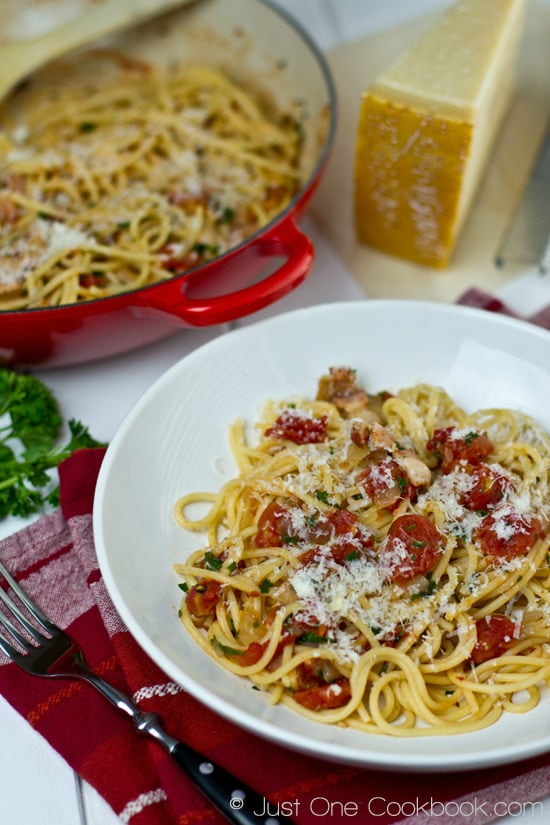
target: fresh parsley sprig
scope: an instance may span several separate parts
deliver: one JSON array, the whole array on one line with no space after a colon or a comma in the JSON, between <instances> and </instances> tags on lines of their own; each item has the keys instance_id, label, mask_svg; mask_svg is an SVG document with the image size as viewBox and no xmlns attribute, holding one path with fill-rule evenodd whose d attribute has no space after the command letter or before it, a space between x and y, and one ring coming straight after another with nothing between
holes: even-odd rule
<instances>
[{"instance_id":1,"label":"fresh parsley sprig","mask_svg":"<svg viewBox=\"0 0 550 825\"><path fill-rule=\"evenodd\" d=\"M68 423L70 438L64 446L57 445L64 422L57 401L49 388L33 375L19 373L3 367L0 371L0 520L10 515L24 517L40 511L48 503L56 507L59 500L59 489L52 477L51 470L75 451L82 448L104 446L90 435L88 428L72 418Z\"/></svg>"}]
</instances>

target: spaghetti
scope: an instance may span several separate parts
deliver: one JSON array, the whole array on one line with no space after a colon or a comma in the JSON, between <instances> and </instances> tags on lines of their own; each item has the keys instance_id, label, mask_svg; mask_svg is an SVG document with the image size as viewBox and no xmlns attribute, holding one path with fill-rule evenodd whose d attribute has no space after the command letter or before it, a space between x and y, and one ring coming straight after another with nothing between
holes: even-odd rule
<instances>
[{"instance_id":1,"label":"spaghetti","mask_svg":"<svg viewBox=\"0 0 550 825\"><path fill-rule=\"evenodd\" d=\"M299 123L283 113L274 113L219 71L203 67L191 67L160 73L144 63L104 51L86 57L86 72L59 70L51 82L36 82L13 97L0 116L0 311L88 301L147 285L185 272L233 248L266 224L288 204L303 182L300 161L303 138Z\"/></svg>"},{"instance_id":2,"label":"spaghetti","mask_svg":"<svg viewBox=\"0 0 550 825\"><path fill-rule=\"evenodd\" d=\"M494 408L467 414L441 389L421 384L395 393L366 394L352 369L338 366L320 379L316 400L267 402L254 439L246 434L242 420L231 426L231 444L240 473L217 493L190 493L175 504L175 518L184 529L206 533L206 544L174 569L182 580L181 622L199 646L229 671L247 678L276 704L280 702L311 719L380 734L399 736L447 735L480 729L494 723L503 712L520 713L533 709L550 678L550 605L549 502L550 438L533 420L518 412ZM199 519L190 516L199 501L208 505L208 513Z\"/></svg>"}]
</instances>

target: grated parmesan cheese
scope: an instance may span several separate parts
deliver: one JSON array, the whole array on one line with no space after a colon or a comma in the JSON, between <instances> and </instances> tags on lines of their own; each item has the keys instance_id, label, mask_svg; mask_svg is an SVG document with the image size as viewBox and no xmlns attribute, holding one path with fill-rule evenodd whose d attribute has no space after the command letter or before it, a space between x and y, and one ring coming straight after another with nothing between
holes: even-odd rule
<instances>
[{"instance_id":1,"label":"grated parmesan cheese","mask_svg":"<svg viewBox=\"0 0 550 825\"><path fill-rule=\"evenodd\" d=\"M47 221L39 219L37 222L39 233L47 245L42 256L44 260L49 257L63 251L69 251L73 249L85 246L95 245L94 241L80 231L55 220Z\"/></svg>"}]
</instances>

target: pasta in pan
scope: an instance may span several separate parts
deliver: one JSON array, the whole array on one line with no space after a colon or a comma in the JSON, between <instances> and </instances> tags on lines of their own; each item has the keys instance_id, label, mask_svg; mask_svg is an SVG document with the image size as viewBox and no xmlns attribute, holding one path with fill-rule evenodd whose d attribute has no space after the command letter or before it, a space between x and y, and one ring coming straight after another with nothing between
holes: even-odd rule
<instances>
[{"instance_id":1,"label":"pasta in pan","mask_svg":"<svg viewBox=\"0 0 550 825\"><path fill-rule=\"evenodd\" d=\"M467 414L440 388L424 385L371 396L361 388L354 370L338 366L320 379L316 400L268 401L252 437L241 420L232 425L230 439L239 473L216 493L187 493L175 504L174 516L183 529L204 532L207 544L175 567L184 591L179 617L192 638L225 669L248 678L255 688L311 719L373 733L400 736L448 735L480 729L494 723L503 712L520 713L533 709L550 678L550 559L547 529L549 517L550 438L530 417L509 410L491 409ZM192 510L200 502L208 507L206 515L192 519Z\"/></svg>"},{"instance_id":2,"label":"pasta in pan","mask_svg":"<svg viewBox=\"0 0 550 825\"><path fill-rule=\"evenodd\" d=\"M183 273L235 247L266 224L286 206L302 185L301 155L303 143L301 124L288 114L272 111L219 71L204 67L187 67L161 73L142 62L105 51L86 56L85 73L59 70L50 83L34 84L14 97L0 117L0 311L73 303L104 297L147 285Z\"/></svg>"}]
</instances>

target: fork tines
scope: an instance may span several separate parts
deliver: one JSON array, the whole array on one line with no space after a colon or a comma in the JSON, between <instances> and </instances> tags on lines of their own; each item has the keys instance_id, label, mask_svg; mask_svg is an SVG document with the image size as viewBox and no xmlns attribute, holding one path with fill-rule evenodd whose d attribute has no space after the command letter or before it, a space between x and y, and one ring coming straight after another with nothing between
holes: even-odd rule
<instances>
[{"instance_id":1,"label":"fork tines","mask_svg":"<svg viewBox=\"0 0 550 825\"><path fill-rule=\"evenodd\" d=\"M52 625L42 611L34 604L20 587L2 563L0 563L0 573L32 617L39 624L43 631L51 632ZM17 620L22 629L37 643L41 644L49 638L34 625L29 620L19 607L0 585L0 599L13 618ZM0 610L0 625L19 646L27 653L35 646L25 637L7 614ZM13 646L4 635L0 633L0 649L11 658L21 655L21 651Z\"/></svg>"}]
</instances>

